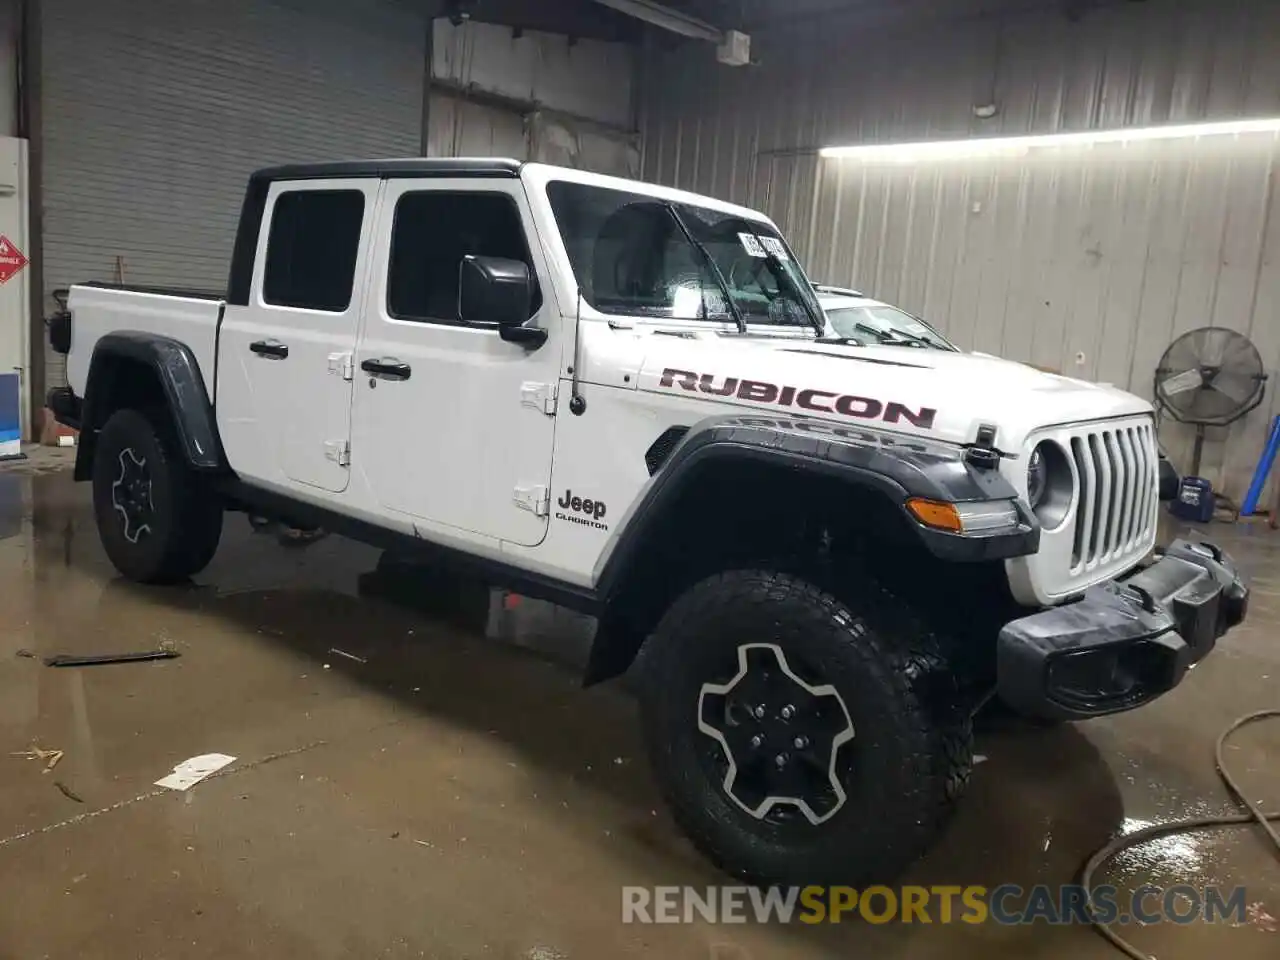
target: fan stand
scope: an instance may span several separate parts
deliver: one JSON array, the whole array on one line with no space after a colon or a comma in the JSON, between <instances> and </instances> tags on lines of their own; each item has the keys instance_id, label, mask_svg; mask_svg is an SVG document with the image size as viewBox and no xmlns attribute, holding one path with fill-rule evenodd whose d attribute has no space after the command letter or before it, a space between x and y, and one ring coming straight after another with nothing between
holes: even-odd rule
<instances>
[{"instance_id":1,"label":"fan stand","mask_svg":"<svg viewBox=\"0 0 1280 960\"><path fill-rule=\"evenodd\" d=\"M1207 429L1207 424L1196 422L1190 475L1199 477L1202 464L1202 458ZM1214 491L1215 501L1215 514L1222 512L1228 514L1234 523L1238 518L1240 510L1235 501L1220 491ZM1202 383L1199 389L1208 390L1221 371L1221 366L1205 364L1199 367Z\"/></svg>"},{"instance_id":2,"label":"fan stand","mask_svg":"<svg viewBox=\"0 0 1280 960\"><path fill-rule=\"evenodd\" d=\"M1190 472L1192 476L1200 476L1203 449L1206 433L1206 425L1202 423L1197 423L1192 456L1192 468ZM1221 365L1201 364L1199 368L1201 383L1197 389L1208 391L1221 371Z\"/></svg>"},{"instance_id":3,"label":"fan stand","mask_svg":"<svg viewBox=\"0 0 1280 960\"><path fill-rule=\"evenodd\" d=\"M1206 433L1206 424L1200 423L1195 425L1195 437L1193 447L1190 476L1200 477L1200 469L1202 460L1202 456Z\"/></svg>"},{"instance_id":4,"label":"fan stand","mask_svg":"<svg viewBox=\"0 0 1280 960\"><path fill-rule=\"evenodd\" d=\"M1190 475L1199 477L1204 443L1207 430L1207 425L1198 422L1195 426L1195 438L1193 446L1191 469ZM1235 522L1240 517L1240 508L1234 499L1219 490L1214 490L1215 504L1215 515L1220 512L1229 516L1231 522Z\"/></svg>"}]
</instances>

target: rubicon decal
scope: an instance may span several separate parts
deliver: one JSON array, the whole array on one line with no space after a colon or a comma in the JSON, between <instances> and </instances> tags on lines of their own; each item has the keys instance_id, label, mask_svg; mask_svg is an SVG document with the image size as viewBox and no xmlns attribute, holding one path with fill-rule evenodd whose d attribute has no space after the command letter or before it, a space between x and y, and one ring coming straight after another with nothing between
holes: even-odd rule
<instances>
[{"instance_id":1,"label":"rubicon decal","mask_svg":"<svg viewBox=\"0 0 1280 960\"><path fill-rule=\"evenodd\" d=\"M659 386L723 397L735 397L740 400L829 414L833 413L850 418L898 423L905 422L925 430L932 428L937 410L925 407L914 409L900 402L821 390L778 385L764 381L750 380L665 368Z\"/></svg>"},{"instance_id":2,"label":"rubicon decal","mask_svg":"<svg viewBox=\"0 0 1280 960\"><path fill-rule=\"evenodd\" d=\"M585 525L602 530L607 530L608 526L602 522L607 513L607 506L601 501L574 495L569 488L556 502L560 509L556 513L556 519Z\"/></svg>"}]
</instances>

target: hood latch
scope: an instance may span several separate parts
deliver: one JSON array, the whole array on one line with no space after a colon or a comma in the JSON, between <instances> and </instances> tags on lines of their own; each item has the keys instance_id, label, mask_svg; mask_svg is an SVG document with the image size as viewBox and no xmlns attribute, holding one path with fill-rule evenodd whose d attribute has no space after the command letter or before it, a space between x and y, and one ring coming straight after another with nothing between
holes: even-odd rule
<instances>
[{"instance_id":1,"label":"hood latch","mask_svg":"<svg viewBox=\"0 0 1280 960\"><path fill-rule=\"evenodd\" d=\"M993 470L998 468L1002 454L995 446L997 427L990 424L980 424L977 431L975 442L967 447L964 456L966 462L977 469L984 470Z\"/></svg>"}]
</instances>

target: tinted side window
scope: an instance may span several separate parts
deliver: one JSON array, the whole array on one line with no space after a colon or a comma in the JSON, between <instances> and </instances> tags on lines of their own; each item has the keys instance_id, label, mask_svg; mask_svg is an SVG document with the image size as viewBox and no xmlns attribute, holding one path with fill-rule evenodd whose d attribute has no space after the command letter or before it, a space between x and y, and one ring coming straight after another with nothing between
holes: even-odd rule
<instances>
[{"instance_id":1,"label":"tinted side window","mask_svg":"<svg viewBox=\"0 0 1280 960\"><path fill-rule=\"evenodd\" d=\"M267 248L263 295L265 301L274 305L339 312L345 311L350 304L364 212L364 194L358 191L344 190L302 190L282 193L277 198L272 215Z\"/></svg>"},{"instance_id":2,"label":"tinted side window","mask_svg":"<svg viewBox=\"0 0 1280 960\"><path fill-rule=\"evenodd\" d=\"M388 313L397 319L458 323L459 270L464 255L476 255L509 258L527 263L534 283L533 312L541 303L518 209L511 197L498 193L456 193L425 191L404 194L396 203L392 231L388 280Z\"/></svg>"}]
</instances>

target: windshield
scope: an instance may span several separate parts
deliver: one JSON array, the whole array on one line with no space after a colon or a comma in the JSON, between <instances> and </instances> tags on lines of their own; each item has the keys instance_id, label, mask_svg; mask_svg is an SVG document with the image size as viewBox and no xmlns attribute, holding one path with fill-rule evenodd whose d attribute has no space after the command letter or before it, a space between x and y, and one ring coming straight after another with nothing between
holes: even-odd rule
<instances>
[{"instance_id":1,"label":"windshield","mask_svg":"<svg viewBox=\"0 0 1280 960\"><path fill-rule=\"evenodd\" d=\"M894 307L880 304L867 304L826 308L825 312L835 336L865 344L886 344L929 348L959 352L957 348L924 321Z\"/></svg>"},{"instance_id":2,"label":"windshield","mask_svg":"<svg viewBox=\"0 0 1280 960\"><path fill-rule=\"evenodd\" d=\"M581 293L591 306L605 314L727 321L736 320L721 288L721 278L744 322L809 327L814 322L799 297L814 298L811 287L777 231L764 223L696 205L666 202L652 196L564 181L552 181L546 190ZM821 320L821 308L811 299L812 314ZM720 274L707 263L697 245L705 250Z\"/></svg>"}]
</instances>

